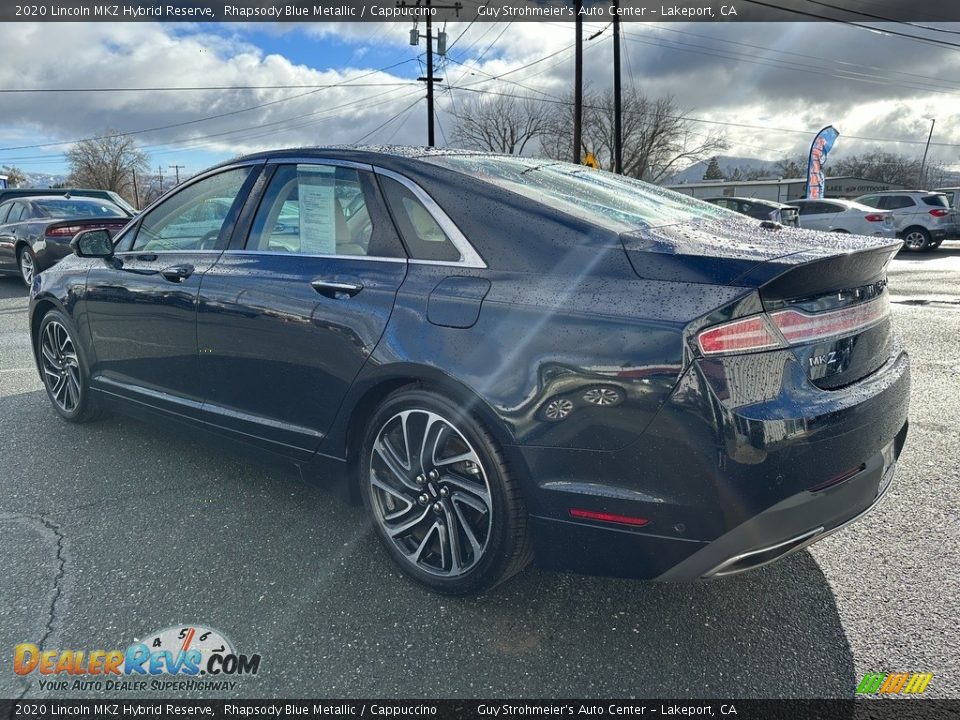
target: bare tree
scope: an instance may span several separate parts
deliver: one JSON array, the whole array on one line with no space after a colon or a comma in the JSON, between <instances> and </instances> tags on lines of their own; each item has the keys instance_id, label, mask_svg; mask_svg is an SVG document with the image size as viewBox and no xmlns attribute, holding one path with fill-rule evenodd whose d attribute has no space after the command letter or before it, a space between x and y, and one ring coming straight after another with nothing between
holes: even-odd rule
<instances>
[{"instance_id":1,"label":"bare tree","mask_svg":"<svg viewBox=\"0 0 960 720\"><path fill-rule=\"evenodd\" d=\"M146 172L148 165L148 159L145 153L138 148L130 137L119 136L117 131L108 129L99 137L76 143L67 153L71 171L69 181L71 185L89 187L114 191L129 200L133 200L133 172Z\"/></svg>"},{"instance_id":2,"label":"bare tree","mask_svg":"<svg viewBox=\"0 0 960 720\"><path fill-rule=\"evenodd\" d=\"M878 150L846 157L830 163L830 175L848 175L886 183L896 184L908 187L919 187L932 178L936 185L936 180L946 175L944 163L931 160L927 162L923 174L926 177L920 178L922 161L920 157L911 157L900 154Z\"/></svg>"},{"instance_id":3,"label":"bare tree","mask_svg":"<svg viewBox=\"0 0 960 720\"><path fill-rule=\"evenodd\" d=\"M7 182L10 187L17 188L27 180L26 176L17 166L5 166L0 169L0 174L7 175Z\"/></svg>"},{"instance_id":4,"label":"bare tree","mask_svg":"<svg viewBox=\"0 0 960 720\"><path fill-rule=\"evenodd\" d=\"M671 96L653 99L634 89L625 92L622 99L623 143L623 174L652 182L660 181L680 167L702 160L727 147L723 135L695 132L695 124L676 105ZM613 91L597 92L587 90L584 103L582 154L591 152L604 169L614 170L615 115ZM553 116L542 143L542 151L550 157L566 160L572 147L572 103L569 98Z\"/></svg>"},{"instance_id":5,"label":"bare tree","mask_svg":"<svg viewBox=\"0 0 960 720\"><path fill-rule=\"evenodd\" d=\"M781 177L788 178L792 178L805 177L807 172L808 158L806 154L794 156L785 155L774 163Z\"/></svg>"},{"instance_id":6,"label":"bare tree","mask_svg":"<svg viewBox=\"0 0 960 720\"><path fill-rule=\"evenodd\" d=\"M465 147L509 154L522 154L530 142L541 135L545 128L549 112L548 106L528 97L509 95L499 95L486 97L470 97L454 114L457 122L454 132L454 140Z\"/></svg>"}]
</instances>

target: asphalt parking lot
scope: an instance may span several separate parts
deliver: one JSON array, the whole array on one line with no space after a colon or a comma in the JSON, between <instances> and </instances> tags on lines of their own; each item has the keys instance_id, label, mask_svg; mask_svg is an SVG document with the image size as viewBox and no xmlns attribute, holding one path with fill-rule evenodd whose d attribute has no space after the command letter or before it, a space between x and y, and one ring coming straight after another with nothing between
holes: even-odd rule
<instances>
[{"instance_id":1,"label":"asphalt parking lot","mask_svg":"<svg viewBox=\"0 0 960 720\"><path fill-rule=\"evenodd\" d=\"M932 254L895 260L890 279L896 325L913 358L912 426L893 491L885 503L860 523L783 562L746 575L701 584L665 585L547 573L531 569L485 597L444 599L414 587L394 571L367 528L362 511L286 466L262 464L196 434L118 416L88 426L70 426L54 416L33 365L26 326L27 293L17 278L0 279L0 697L42 697L35 675L25 682L12 671L13 647L26 641L63 649L121 649L149 632L192 622L219 629L243 652L262 654L260 673L213 697L850 697L863 672L932 671L927 696L960 697L960 368L960 241L949 241ZM51 692L53 697L87 697L78 692Z\"/></svg>"}]
</instances>

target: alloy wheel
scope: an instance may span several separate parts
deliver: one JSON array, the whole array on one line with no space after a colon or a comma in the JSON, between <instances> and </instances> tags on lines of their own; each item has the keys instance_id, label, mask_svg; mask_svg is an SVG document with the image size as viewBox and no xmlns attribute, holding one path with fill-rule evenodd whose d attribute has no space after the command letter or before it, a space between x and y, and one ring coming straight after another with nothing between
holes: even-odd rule
<instances>
[{"instance_id":1,"label":"alloy wheel","mask_svg":"<svg viewBox=\"0 0 960 720\"><path fill-rule=\"evenodd\" d=\"M33 257L30 251L25 248L20 253L20 269L22 277L27 286L31 286L35 270Z\"/></svg>"},{"instance_id":2,"label":"alloy wheel","mask_svg":"<svg viewBox=\"0 0 960 720\"><path fill-rule=\"evenodd\" d=\"M911 249L922 249L926 243L926 238L924 234L918 231L914 231L907 234L904 239L904 242L907 247Z\"/></svg>"},{"instance_id":3,"label":"alloy wheel","mask_svg":"<svg viewBox=\"0 0 960 720\"><path fill-rule=\"evenodd\" d=\"M79 406L81 399L80 368L75 346L65 326L53 319L44 326L41 341L41 362L44 375L44 380L51 397L61 410L70 414Z\"/></svg>"},{"instance_id":4,"label":"alloy wheel","mask_svg":"<svg viewBox=\"0 0 960 720\"><path fill-rule=\"evenodd\" d=\"M487 473L476 450L452 422L427 409L409 409L395 414L380 429L373 444L369 469L373 514L387 537L407 561L420 570L439 577L460 577L473 569L481 559L490 539L492 524L492 499Z\"/></svg>"}]
</instances>

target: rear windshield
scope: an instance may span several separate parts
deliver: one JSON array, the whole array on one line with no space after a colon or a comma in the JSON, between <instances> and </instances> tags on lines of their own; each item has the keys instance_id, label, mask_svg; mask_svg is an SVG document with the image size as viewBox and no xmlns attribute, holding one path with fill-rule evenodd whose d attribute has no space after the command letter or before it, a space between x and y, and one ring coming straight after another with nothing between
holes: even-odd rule
<instances>
[{"instance_id":1,"label":"rear windshield","mask_svg":"<svg viewBox=\"0 0 960 720\"><path fill-rule=\"evenodd\" d=\"M125 213L119 208L109 202L90 199L43 199L34 201L34 204L53 217L126 217Z\"/></svg>"},{"instance_id":2,"label":"rear windshield","mask_svg":"<svg viewBox=\"0 0 960 720\"><path fill-rule=\"evenodd\" d=\"M925 204L935 207L949 207L946 196L946 195L941 194L925 196L922 199Z\"/></svg>"},{"instance_id":3,"label":"rear windshield","mask_svg":"<svg viewBox=\"0 0 960 720\"><path fill-rule=\"evenodd\" d=\"M720 207L637 180L571 163L517 157L463 156L432 156L424 160L468 175L511 191L570 215L623 232L644 227L656 227L697 220L711 220L735 218L742 221L743 216Z\"/></svg>"}]
</instances>

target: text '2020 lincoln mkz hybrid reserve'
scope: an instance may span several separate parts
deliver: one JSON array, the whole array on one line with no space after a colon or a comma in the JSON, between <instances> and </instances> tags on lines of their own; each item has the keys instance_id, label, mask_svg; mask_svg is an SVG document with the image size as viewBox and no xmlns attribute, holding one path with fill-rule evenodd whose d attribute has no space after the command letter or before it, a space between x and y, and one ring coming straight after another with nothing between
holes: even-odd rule
<instances>
[{"instance_id":1,"label":"text '2020 lincoln mkz hybrid reserve'","mask_svg":"<svg viewBox=\"0 0 960 720\"><path fill-rule=\"evenodd\" d=\"M344 478L369 511L376 532L395 563L414 579L438 591L459 594L484 591L522 569L533 557L542 566L585 573L656 579L712 578L758 567L820 539L869 511L888 491L907 431L910 362L892 335L885 270L898 245L889 240L795 230L752 219L634 180L572 164L487 154L405 148L309 148L256 154L218 166L176 187L112 238L108 230L84 230L73 239L74 254L32 280L30 319L36 362L54 408L66 421L88 421L112 406L143 410L212 430L290 458L321 476Z\"/></svg>"}]
</instances>

